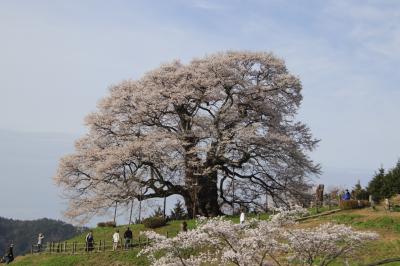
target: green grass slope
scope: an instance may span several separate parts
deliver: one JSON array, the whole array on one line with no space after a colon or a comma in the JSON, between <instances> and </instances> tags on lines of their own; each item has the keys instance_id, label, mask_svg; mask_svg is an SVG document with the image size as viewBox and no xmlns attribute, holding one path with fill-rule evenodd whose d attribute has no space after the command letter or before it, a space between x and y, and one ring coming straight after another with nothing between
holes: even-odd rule
<instances>
[{"instance_id":1,"label":"green grass slope","mask_svg":"<svg viewBox=\"0 0 400 266\"><path fill-rule=\"evenodd\" d=\"M349 262L349 265L366 265L370 263L390 258L395 258L400 257L400 212L386 212L383 207L378 207L375 211L369 208L357 210L346 210L330 215L308 220L301 223L301 226L310 227L323 223L330 222L344 224L352 227L357 230L364 231L372 231L379 234L379 239L368 243L349 260L339 260L331 265L345 265ZM392 266L396 265L400 266L400 262L392 262L384 265Z\"/></svg>"}]
</instances>

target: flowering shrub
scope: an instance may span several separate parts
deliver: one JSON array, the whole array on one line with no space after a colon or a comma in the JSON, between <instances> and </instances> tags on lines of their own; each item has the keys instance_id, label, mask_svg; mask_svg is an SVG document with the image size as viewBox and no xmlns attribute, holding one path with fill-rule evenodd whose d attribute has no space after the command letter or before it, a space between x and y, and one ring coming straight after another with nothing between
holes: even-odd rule
<instances>
[{"instance_id":1,"label":"flowering shrub","mask_svg":"<svg viewBox=\"0 0 400 266\"><path fill-rule=\"evenodd\" d=\"M295 219L304 213L304 209L296 208L292 210L282 210L268 221L251 220L243 224L235 224L222 218L202 219L198 221L197 228L186 232L182 232L173 238L167 238L151 231L142 232L151 240L149 245L140 252L137 256L148 255L154 265L238 265L242 266L259 265L291 265L295 264L308 265L329 265L335 258L345 256L349 254L366 240L374 239L378 236L373 233L357 232L346 226L328 223L312 229L299 229L293 226ZM155 256L162 251L163 256Z\"/></svg>"},{"instance_id":2,"label":"flowering shrub","mask_svg":"<svg viewBox=\"0 0 400 266\"><path fill-rule=\"evenodd\" d=\"M373 240L378 236L374 233L368 232L359 232L355 231L350 227L342 225L327 223L311 229L301 229L285 230L284 234L290 248L291 258L292 262L299 262L306 265L314 265L317 260L319 265L328 265L335 259L341 256L345 256L358 247L366 240Z\"/></svg>"},{"instance_id":3,"label":"flowering shrub","mask_svg":"<svg viewBox=\"0 0 400 266\"><path fill-rule=\"evenodd\" d=\"M300 218L309 214L308 210L299 206L295 206L288 210L284 208L275 208L274 212L277 212L277 214L271 216L270 221L274 226L281 226L294 224L296 219Z\"/></svg>"}]
</instances>

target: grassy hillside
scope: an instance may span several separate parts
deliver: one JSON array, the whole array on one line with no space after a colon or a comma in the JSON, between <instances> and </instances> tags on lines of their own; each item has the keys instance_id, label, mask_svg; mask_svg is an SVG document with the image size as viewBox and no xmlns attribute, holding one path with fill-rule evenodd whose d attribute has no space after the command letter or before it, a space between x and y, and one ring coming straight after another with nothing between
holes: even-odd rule
<instances>
[{"instance_id":1,"label":"grassy hillside","mask_svg":"<svg viewBox=\"0 0 400 266\"><path fill-rule=\"evenodd\" d=\"M352 210L341 211L341 212L327 216L323 216L316 219L305 220L300 226L309 227L325 222L332 222L344 224L351 226L355 229L363 231L364 230L373 231L379 234L379 240L370 242L349 261L351 265L362 265L389 258L400 257L400 212L387 212L382 207L378 207L375 211L370 209ZM389 266L400 265L400 262L394 262L396 263L384 264ZM343 265L345 261L338 261L335 265Z\"/></svg>"},{"instance_id":2,"label":"grassy hillside","mask_svg":"<svg viewBox=\"0 0 400 266\"><path fill-rule=\"evenodd\" d=\"M14 252L16 255L25 254L31 250L31 244L37 241L37 237L39 233L44 233L45 237L45 241L54 241L62 239L69 239L74 236L81 235L82 231L81 229L73 226L64 222L46 218L28 221L9 219L0 217L0 250L2 253L11 242L15 244Z\"/></svg>"},{"instance_id":3,"label":"grassy hillside","mask_svg":"<svg viewBox=\"0 0 400 266\"><path fill-rule=\"evenodd\" d=\"M71 255L49 254L35 254L18 257L13 265L35 265L39 266L72 265L95 265L99 266L106 265L116 265L120 266L125 265L149 265L149 264L146 258L136 256L140 249L136 248L129 251L118 251L114 252L110 251L90 254ZM125 225L114 228L105 227L103 228L94 228L93 233L95 241L103 240L107 241L109 246L111 243L112 234L118 228L122 237L123 233L127 226ZM167 226L155 229L156 232L166 235L167 233L172 236L176 234L180 229L181 221L170 221ZM146 230L142 224L130 226L134 236L134 240L138 240L140 230L141 231ZM86 233L84 233L71 239L67 242L78 242L83 243L85 240ZM195 220L188 220L188 229L195 227Z\"/></svg>"},{"instance_id":4,"label":"grassy hillside","mask_svg":"<svg viewBox=\"0 0 400 266\"><path fill-rule=\"evenodd\" d=\"M346 265L347 262L351 265L364 265L378 260L400 256L400 213L396 212L387 212L380 208L375 211L368 209L343 211L333 214L303 221L299 226L304 227L310 227L315 226L321 223L330 222L340 223L349 225L359 230L367 230L377 232L380 236L379 240L369 243L351 259L347 261L338 260L332 265ZM46 254L37 255L37 254L18 257L14 265L91 265L116 265L120 266L125 265L149 265L148 261L142 257L136 257L139 249L134 249L128 252L126 251L108 252L70 256L66 255L54 255ZM102 239L110 239L114 229L112 228L95 228L94 235L96 241ZM157 229L156 231L163 234L177 232L180 227L180 222L175 221L162 228ZM140 230L144 230L143 225L131 225L136 239ZM70 240L82 242L85 234L83 234ZM194 222L189 220L188 227L193 228ZM400 265L400 263L392 263L388 266ZM125 226L119 227L121 233L125 228ZM237 222L237 217L230 217L230 218Z\"/></svg>"}]
</instances>

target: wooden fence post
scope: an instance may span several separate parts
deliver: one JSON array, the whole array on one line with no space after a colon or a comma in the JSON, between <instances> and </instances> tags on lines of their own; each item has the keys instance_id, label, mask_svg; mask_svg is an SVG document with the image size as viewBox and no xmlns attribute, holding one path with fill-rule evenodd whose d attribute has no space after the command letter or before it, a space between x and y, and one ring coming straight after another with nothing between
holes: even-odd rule
<instances>
[{"instance_id":1,"label":"wooden fence post","mask_svg":"<svg viewBox=\"0 0 400 266\"><path fill-rule=\"evenodd\" d=\"M373 210L375 206L375 205L372 195L369 195L369 198L370 206Z\"/></svg>"}]
</instances>

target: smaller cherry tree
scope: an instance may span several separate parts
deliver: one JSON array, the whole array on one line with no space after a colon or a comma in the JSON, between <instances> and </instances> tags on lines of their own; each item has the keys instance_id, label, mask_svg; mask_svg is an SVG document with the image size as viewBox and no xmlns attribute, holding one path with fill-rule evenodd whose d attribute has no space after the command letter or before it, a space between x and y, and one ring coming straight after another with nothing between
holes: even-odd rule
<instances>
[{"instance_id":1,"label":"smaller cherry tree","mask_svg":"<svg viewBox=\"0 0 400 266\"><path fill-rule=\"evenodd\" d=\"M375 239L378 235L368 232L357 232L346 226L328 223L312 229L300 229L295 226L296 220L305 214L307 210L297 207L291 210L285 210L281 209L267 221L251 220L243 224L236 224L221 217L209 219L199 218L196 229L179 233L175 238L167 238L152 231L143 232L151 241L149 245L140 252L138 256L147 255L154 265L165 265L169 266L178 265L238 265L242 266L259 265L319 265L324 266L330 264L334 259L348 255L367 240ZM161 251L165 256L157 256Z\"/></svg>"},{"instance_id":2,"label":"smaller cherry tree","mask_svg":"<svg viewBox=\"0 0 400 266\"><path fill-rule=\"evenodd\" d=\"M289 261L296 262L307 265L316 265L325 266L329 264L339 257L344 257L352 253L355 249L360 247L366 240L372 240L377 238L377 234L370 232L361 232L355 231L350 227L338 224L326 223L315 228L307 229L301 229L285 230L284 234L290 248L291 257L289 257Z\"/></svg>"}]
</instances>

